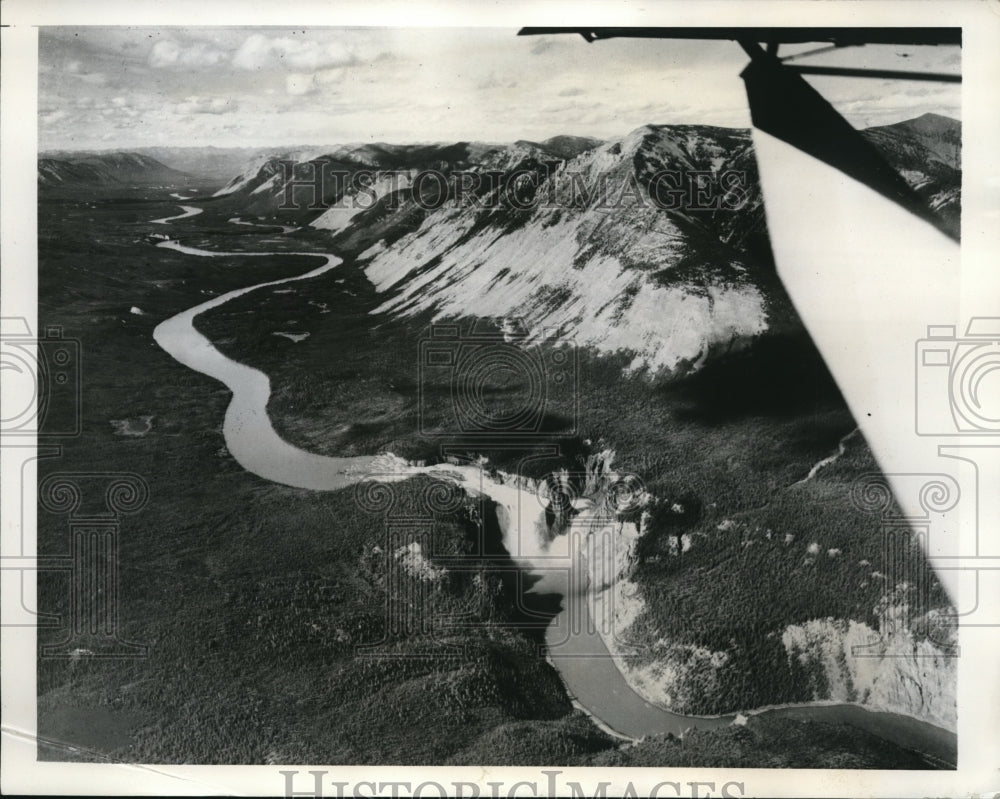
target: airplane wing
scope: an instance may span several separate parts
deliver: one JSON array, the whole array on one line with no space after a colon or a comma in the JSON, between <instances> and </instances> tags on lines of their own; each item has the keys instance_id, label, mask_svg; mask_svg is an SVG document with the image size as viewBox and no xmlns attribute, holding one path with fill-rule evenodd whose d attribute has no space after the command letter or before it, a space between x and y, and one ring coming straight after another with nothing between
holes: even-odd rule
<instances>
[{"instance_id":1,"label":"airplane wing","mask_svg":"<svg viewBox=\"0 0 1000 799\"><path fill-rule=\"evenodd\" d=\"M854 46L868 44L922 45L961 45L961 28L917 27L779 27L714 27L602 27L598 28L568 27L526 27L519 30L518 35L539 35L571 33L580 35L589 42L601 39L626 37L633 38L659 38L766 42L779 44L828 43L837 46Z\"/></svg>"},{"instance_id":2,"label":"airplane wing","mask_svg":"<svg viewBox=\"0 0 1000 799\"><path fill-rule=\"evenodd\" d=\"M741 74L746 88L770 238L779 275L889 481L906 518L926 518L928 510L904 479L937 456L936 443L916 434L915 345L935 322L958 319L961 282L958 239L876 150L801 76L808 71L778 58L779 45L814 42L839 47L869 44L922 45L961 45L961 28L524 28L522 35L577 33L589 42L618 37L734 40L751 59ZM970 574L955 566L963 553L975 552L976 529L965 523L953 536L931 540L917 524L913 527L939 579L957 607L961 580ZM815 74L957 80L961 77L879 71L811 68Z\"/></svg>"}]
</instances>

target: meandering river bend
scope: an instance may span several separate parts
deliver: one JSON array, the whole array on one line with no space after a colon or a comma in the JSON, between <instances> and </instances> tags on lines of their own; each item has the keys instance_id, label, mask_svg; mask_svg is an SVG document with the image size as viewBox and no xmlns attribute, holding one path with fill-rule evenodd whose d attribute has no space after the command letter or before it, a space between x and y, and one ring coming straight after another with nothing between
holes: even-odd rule
<instances>
[{"instance_id":1,"label":"meandering river bend","mask_svg":"<svg viewBox=\"0 0 1000 799\"><path fill-rule=\"evenodd\" d=\"M542 578L531 590L562 594L562 608L545 631L549 657L577 705L607 729L624 738L638 739L646 735L665 733L680 735L690 728L703 729L731 724L736 716L708 717L680 715L650 704L633 691L617 667L595 625L590 623L586 568L570 536L561 536L543 547L538 530L544 523L544 510L527 489L493 479L481 468L475 465L416 467L393 458L320 456L295 447L277 435L266 410L272 389L267 374L223 356L193 325L197 315L262 288L309 279L336 268L341 260L329 253L213 252L168 241L157 244L196 257L243 256L266 257L305 255L322 259L324 264L299 276L250 285L221 295L175 315L156 326L153 335L157 344L181 364L222 382L234 395L226 411L223 429L228 450L244 469L269 481L315 491L339 490L366 479L395 480L426 473L458 483L471 494L484 494L495 502L508 551L520 567ZM958 753L955 733L906 715L871 710L855 704L812 703L744 712L831 723L847 723L905 747L924 753L941 765L954 765ZM153 221L164 223L192 216L201 210L182 206L186 214Z\"/></svg>"}]
</instances>

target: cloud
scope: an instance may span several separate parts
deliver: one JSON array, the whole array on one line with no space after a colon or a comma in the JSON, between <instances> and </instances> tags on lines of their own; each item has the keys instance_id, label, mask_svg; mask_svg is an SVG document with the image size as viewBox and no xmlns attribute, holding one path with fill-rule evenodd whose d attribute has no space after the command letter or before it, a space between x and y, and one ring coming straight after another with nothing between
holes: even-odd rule
<instances>
[{"instance_id":1,"label":"cloud","mask_svg":"<svg viewBox=\"0 0 1000 799\"><path fill-rule=\"evenodd\" d=\"M513 79L508 79L500 80L492 70L489 75L475 84L476 89L483 91L495 89L513 89L518 87L518 81Z\"/></svg>"},{"instance_id":2,"label":"cloud","mask_svg":"<svg viewBox=\"0 0 1000 799\"><path fill-rule=\"evenodd\" d=\"M249 36L242 44L233 57L232 63L238 67L249 70L258 70L269 66L282 65L288 68L300 70L315 70L327 67L344 66L357 63L358 59L350 49L339 41L320 42L304 38L279 37L269 37L256 33Z\"/></svg>"},{"instance_id":3,"label":"cloud","mask_svg":"<svg viewBox=\"0 0 1000 799\"><path fill-rule=\"evenodd\" d=\"M191 67L212 66L226 60L227 56L223 51L206 42L197 42L184 46L173 40L161 40L156 43L150 52L148 59L149 65L155 68L160 68L174 66L186 66Z\"/></svg>"},{"instance_id":4,"label":"cloud","mask_svg":"<svg viewBox=\"0 0 1000 799\"><path fill-rule=\"evenodd\" d=\"M289 95L300 96L315 93L318 89L315 74L293 73L286 76L286 90Z\"/></svg>"},{"instance_id":5,"label":"cloud","mask_svg":"<svg viewBox=\"0 0 1000 799\"><path fill-rule=\"evenodd\" d=\"M174 107L174 112L180 115L203 114L210 114L217 115L236 110L238 106L236 102L225 98L212 98L196 96L188 96L183 102L177 103Z\"/></svg>"},{"instance_id":6,"label":"cloud","mask_svg":"<svg viewBox=\"0 0 1000 799\"><path fill-rule=\"evenodd\" d=\"M48 113L46 113L40 116L39 121L44 125L51 125L67 117L67 112L63 110L55 110Z\"/></svg>"},{"instance_id":7,"label":"cloud","mask_svg":"<svg viewBox=\"0 0 1000 799\"><path fill-rule=\"evenodd\" d=\"M578 96L584 94L584 89L573 87L575 88L568 88L563 90L558 93L558 96L563 97L571 97Z\"/></svg>"},{"instance_id":8,"label":"cloud","mask_svg":"<svg viewBox=\"0 0 1000 799\"><path fill-rule=\"evenodd\" d=\"M345 77L345 70L341 68L330 68L311 73L296 72L288 74L285 81L287 94L293 96L315 94L323 87L333 86L344 81ZM325 94L330 94L332 90L325 90Z\"/></svg>"},{"instance_id":9,"label":"cloud","mask_svg":"<svg viewBox=\"0 0 1000 799\"><path fill-rule=\"evenodd\" d=\"M102 85L106 83L106 76L101 73L80 73L78 74L74 73L73 77L91 85Z\"/></svg>"},{"instance_id":10,"label":"cloud","mask_svg":"<svg viewBox=\"0 0 1000 799\"><path fill-rule=\"evenodd\" d=\"M96 72L90 72L84 69L79 60L73 60L66 63L64 67L65 73L74 78L93 85L102 85L106 82L106 78L102 73Z\"/></svg>"}]
</instances>

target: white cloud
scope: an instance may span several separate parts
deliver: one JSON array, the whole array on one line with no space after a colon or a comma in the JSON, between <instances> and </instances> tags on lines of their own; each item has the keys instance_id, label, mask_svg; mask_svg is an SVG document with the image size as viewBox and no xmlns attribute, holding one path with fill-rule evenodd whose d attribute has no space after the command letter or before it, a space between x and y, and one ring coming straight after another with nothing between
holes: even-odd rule
<instances>
[{"instance_id":1,"label":"white cloud","mask_svg":"<svg viewBox=\"0 0 1000 799\"><path fill-rule=\"evenodd\" d=\"M317 71L313 73L295 72L286 76L286 93L293 96L299 96L316 93L322 87L330 86L342 82L345 78L345 70L341 68L334 68Z\"/></svg>"},{"instance_id":2,"label":"white cloud","mask_svg":"<svg viewBox=\"0 0 1000 799\"><path fill-rule=\"evenodd\" d=\"M39 121L45 125L51 125L67 117L67 112L63 110L56 110L40 116Z\"/></svg>"},{"instance_id":3,"label":"white cloud","mask_svg":"<svg viewBox=\"0 0 1000 799\"><path fill-rule=\"evenodd\" d=\"M83 73L76 72L71 73L73 77L79 80L92 85L104 85L106 82L106 76L102 73Z\"/></svg>"},{"instance_id":4,"label":"white cloud","mask_svg":"<svg viewBox=\"0 0 1000 799\"><path fill-rule=\"evenodd\" d=\"M473 139L494 141L539 140L564 132L616 138L645 123L695 123L748 126L745 92L738 76L746 57L731 43L678 42L670 46L639 40L612 40L590 47L576 37L515 38L509 32L490 28L456 31L448 29L222 28L94 28L69 32L52 27L39 33L39 105L46 111L65 108L70 116L42 128L43 147L93 146L112 124L122 131L120 140L131 147L142 141L209 143L223 145L308 143L373 139L404 142ZM958 116L959 91L923 85L913 87L828 78L821 91L856 125L884 124L932 110ZM873 60L871 66L940 70L942 58L958 62L960 54L934 50L918 65L916 55L897 66L894 52Z\"/></svg>"},{"instance_id":5,"label":"white cloud","mask_svg":"<svg viewBox=\"0 0 1000 799\"><path fill-rule=\"evenodd\" d=\"M346 77L346 70L342 68L332 68L319 71L315 75L317 82L322 85L329 85L344 81Z\"/></svg>"},{"instance_id":6,"label":"white cloud","mask_svg":"<svg viewBox=\"0 0 1000 799\"><path fill-rule=\"evenodd\" d=\"M298 96L315 93L318 88L316 82L316 76L313 74L293 73L286 76L286 90L289 95Z\"/></svg>"},{"instance_id":7,"label":"white cloud","mask_svg":"<svg viewBox=\"0 0 1000 799\"><path fill-rule=\"evenodd\" d=\"M177 65L184 66L211 66L226 60L226 54L221 50L206 42L197 42L184 46L173 40L163 40L157 42L149 53L148 62L151 67L159 68Z\"/></svg>"},{"instance_id":8,"label":"white cloud","mask_svg":"<svg viewBox=\"0 0 1000 799\"><path fill-rule=\"evenodd\" d=\"M288 37L273 38L256 33L247 38L233 57L232 63L238 67L249 70L258 70L269 66L280 65L293 69L306 70L315 70L325 67L342 66L354 63L357 59L350 49L338 41L321 42L304 38L299 39Z\"/></svg>"},{"instance_id":9,"label":"white cloud","mask_svg":"<svg viewBox=\"0 0 1000 799\"><path fill-rule=\"evenodd\" d=\"M223 114L236 109L237 105L234 101L223 98L212 98L196 96L190 96L174 106L174 112L180 115L201 114Z\"/></svg>"}]
</instances>

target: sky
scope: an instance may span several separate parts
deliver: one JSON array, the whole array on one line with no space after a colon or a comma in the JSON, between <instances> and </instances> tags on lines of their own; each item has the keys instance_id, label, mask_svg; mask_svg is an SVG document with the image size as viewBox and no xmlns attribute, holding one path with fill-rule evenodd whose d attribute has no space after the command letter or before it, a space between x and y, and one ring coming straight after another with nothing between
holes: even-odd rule
<instances>
[{"instance_id":1,"label":"sky","mask_svg":"<svg viewBox=\"0 0 1000 799\"><path fill-rule=\"evenodd\" d=\"M644 124L710 124L748 128L749 118L740 72L749 60L736 43L623 39L587 43L577 35L517 37L515 28L162 28L91 27L42 27L39 38L39 150L124 149L151 146L277 147L378 141L400 143L470 140L492 142L539 140L561 134L617 138ZM930 111L960 118L958 85L844 78L808 78L856 127L895 122ZM961 55L959 47L867 47L805 57L801 63L959 72Z\"/></svg>"}]
</instances>

